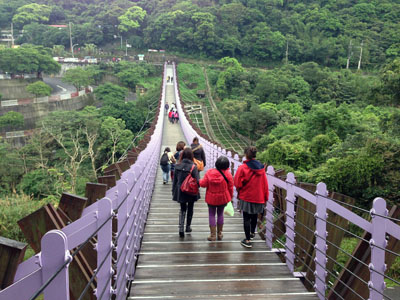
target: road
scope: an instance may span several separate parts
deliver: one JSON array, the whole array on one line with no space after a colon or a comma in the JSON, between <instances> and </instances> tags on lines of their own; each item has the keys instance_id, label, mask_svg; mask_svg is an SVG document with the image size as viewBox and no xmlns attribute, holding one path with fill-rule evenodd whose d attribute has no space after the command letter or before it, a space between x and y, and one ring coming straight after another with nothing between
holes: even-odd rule
<instances>
[{"instance_id":1,"label":"road","mask_svg":"<svg viewBox=\"0 0 400 300\"><path fill-rule=\"evenodd\" d=\"M52 87L53 91L52 90L52 95L57 95L75 92L77 90L76 89L73 85L66 83L61 80L61 78L54 78L46 77L42 79L45 83Z\"/></svg>"}]
</instances>

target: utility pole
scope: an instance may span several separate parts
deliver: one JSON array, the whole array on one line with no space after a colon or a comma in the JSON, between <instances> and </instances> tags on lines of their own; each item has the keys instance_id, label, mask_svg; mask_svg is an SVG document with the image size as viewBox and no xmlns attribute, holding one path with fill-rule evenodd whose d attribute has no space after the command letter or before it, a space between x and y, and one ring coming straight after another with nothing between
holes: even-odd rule
<instances>
[{"instance_id":1,"label":"utility pole","mask_svg":"<svg viewBox=\"0 0 400 300\"><path fill-rule=\"evenodd\" d=\"M349 69L350 57L351 59L352 53L352 40L350 40L348 51L348 55L347 60L346 69Z\"/></svg>"},{"instance_id":2,"label":"utility pole","mask_svg":"<svg viewBox=\"0 0 400 300\"><path fill-rule=\"evenodd\" d=\"M71 22L69 22L69 31L70 45L72 57L74 57L73 49L72 38Z\"/></svg>"},{"instance_id":3,"label":"utility pole","mask_svg":"<svg viewBox=\"0 0 400 300\"><path fill-rule=\"evenodd\" d=\"M287 39L286 50L286 64L288 64L288 41Z\"/></svg>"},{"instance_id":4,"label":"utility pole","mask_svg":"<svg viewBox=\"0 0 400 300\"><path fill-rule=\"evenodd\" d=\"M13 23L11 23L11 47L14 48L14 43L13 28Z\"/></svg>"},{"instance_id":5,"label":"utility pole","mask_svg":"<svg viewBox=\"0 0 400 300\"><path fill-rule=\"evenodd\" d=\"M360 47L360 55L358 65L358 70L360 70L362 57L363 46L363 42L362 40Z\"/></svg>"}]
</instances>

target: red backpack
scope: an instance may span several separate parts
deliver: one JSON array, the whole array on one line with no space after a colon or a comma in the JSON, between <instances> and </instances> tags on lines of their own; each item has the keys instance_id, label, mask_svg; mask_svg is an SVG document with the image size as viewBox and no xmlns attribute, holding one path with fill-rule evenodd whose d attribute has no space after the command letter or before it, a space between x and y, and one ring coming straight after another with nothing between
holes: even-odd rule
<instances>
[{"instance_id":1,"label":"red backpack","mask_svg":"<svg viewBox=\"0 0 400 300\"><path fill-rule=\"evenodd\" d=\"M183 182L180 188L182 192L191 195L197 195L199 191L199 187L196 178L195 179L192 175L192 172L195 166L195 164L193 164L189 173Z\"/></svg>"}]
</instances>

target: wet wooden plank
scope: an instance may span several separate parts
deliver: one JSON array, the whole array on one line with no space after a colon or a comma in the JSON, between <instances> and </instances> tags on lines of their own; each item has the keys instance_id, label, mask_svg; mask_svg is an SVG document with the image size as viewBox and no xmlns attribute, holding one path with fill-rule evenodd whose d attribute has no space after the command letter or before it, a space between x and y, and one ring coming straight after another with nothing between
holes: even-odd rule
<instances>
[{"instance_id":1,"label":"wet wooden plank","mask_svg":"<svg viewBox=\"0 0 400 300\"><path fill-rule=\"evenodd\" d=\"M153 243L145 244L147 243L142 244L141 253L152 252L170 253L171 252L190 252L197 251L195 252L210 251L238 251L243 252L252 251L256 251L271 252L267 249L265 244L261 242L257 243L253 243L253 248L246 248L240 245L240 241L230 242L208 242L206 239L207 236L204 236L204 242L201 243L197 242L190 243L180 242L177 235L176 240L178 242L172 243L172 242L159 244Z\"/></svg>"},{"instance_id":2,"label":"wet wooden plank","mask_svg":"<svg viewBox=\"0 0 400 300\"><path fill-rule=\"evenodd\" d=\"M204 296L200 295L184 296L154 296L156 297L148 296L135 296L126 298L129 300L158 300L162 299L181 300L227 300L225 299L234 300L286 300L294 300L292 299L301 300L313 300L317 299L314 294L310 293L311 294L287 293L274 294L270 295L264 294L246 294L224 295L221 296L217 295L210 295Z\"/></svg>"},{"instance_id":3,"label":"wet wooden plank","mask_svg":"<svg viewBox=\"0 0 400 300\"><path fill-rule=\"evenodd\" d=\"M164 231L168 231L166 232L177 230L178 226L178 222L175 223L177 224L163 225L165 226L159 225L147 225L145 229L145 232L153 233L155 232L159 232L161 227ZM243 225L239 224L226 224L225 222L224 227L224 231L243 231ZM194 233L198 231L205 231L203 230L209 231L209 229L208 225L198 225L194 224L192 227Z\"/></svg>"},{"instance_id":4,"label":"wet wooden plank","mask_svg":"<svg viewBox=\"0 0 400 300\"><path fill-rule=\"evenodd\" d=\"M290 293L296 293L303 292L304 288L299 279L288 278L288 280L272 280L260 278L260 280L248 280L242 279L225 281L220 279L218 280L212 279L205 281L197 281L192 279L176 281L177 282L158 282L154 279L153 283L145 280L142 284L139 279L132 283L132 292L130 296L166 296L201 295L205 296L208 295L228 296L232 294L258 294L263 295L267 294ZM190 277L194 279L195 274ZM296 300L295 296L291 298Z\"/></svg>"},{"instance_id":5,"label":"wet wooden plank","mask_svg":"<svg viewBox=\"0 0 400 300\"><path fill-rule=\"evenodd\" d=\"M216 266L211 264L205 265L196 265L193 261L185 264L162 266L161 267L157 266L141 268L138 268L135 276L141 280L151 280L155 278L158 280L178 280L184 278L192 278L195 273L195 277L197 280L210 279L239 279L244 278L248 279L269 278L292 278L291 274L287 272L287 267L282 264L276 265L259 263L258 265L254 264L230 263L232 265L224 265L220 264ZM179 268L179 272L175 272L177 268Z\"/></svg>"},{"instance_id":6,"label":"wet wooden plank","mask_svg":"<svg viewBox=\"0 0 400 300\"><path fill-rule=\"evenodd\" d=\"M148 224L145 226L153 225L157 225L161 226L168 225L177 225L178 223L178 219L176 215L174 218L163 218L159 217L158 219L154 218L149 218L146 224ZM208 217L196 217L194 214L192 222L193 226L203 225L207 227L209 226L209 221ZM234 219L230 220L230 225L238 225L242 227L243 223L242 219Z\"/></svg>"},{"instance_id":7,"label":"wet wooden plank","mask_svg":"<svg viewBox=\"0 0 400 300\"><path fill-rule=\"evenodd\" d=\"M178 236L177 227L174 232L165 232L158 234L145 234L142 243L154 242L167 241L171 241L176 240ZM223 241L236 241L238 242L244 238L245 236L243 231L237 232L230 232L224 231L224 237ZM184 241L209 242L205 240L209 233L209 231L205 231L202 233L191 235L186 235ZM257 235L255 242L261 242L265 243L265 241L261 241Z\"/></svg>"},{"instance_id":8,"label":"wet wooden plank","mask_svg":"<svg viewBox=\"0 0 400 300\"><path fill-rule=\"evenodd\" d=\"M139 256L139 268L141 264L156 264L160 265L171 264L184 264L190 262L200 264L219 264L223 263L227 264L232 263L237 263L239 262L244 264L249 263L280 263L280 260L277 260L276 254L264 252L264 253L246 251L242 253L224 253L220 252L208 253L182 253L168 256L162 255L143 255Z\"/></svg>"}]
</instances>

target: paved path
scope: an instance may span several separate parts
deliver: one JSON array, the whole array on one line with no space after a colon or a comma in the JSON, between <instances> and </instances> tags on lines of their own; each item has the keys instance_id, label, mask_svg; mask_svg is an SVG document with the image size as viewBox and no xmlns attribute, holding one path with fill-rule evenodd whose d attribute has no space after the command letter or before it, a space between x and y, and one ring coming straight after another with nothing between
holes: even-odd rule
<instances>
[{"instance_id":1,"label":"paved path","mask_svg":"<svg viewBox=\"0 0 400 300\"><path fill-rule=\"evenodd\" d=\"M171 182L166 185L162 185L162 173L159 168L157 179L138 262L135 280L132 284L129 299L202 299L206 300L219 299L253 300L266 299L282 300L297 299L305 300L318 299L313 293L307 293L300 280L293 277L288 270L285 264L281 263L276 254L268 251L263 241L256 237L252 249L243 248L238 241L244 238L242 220L239 214L234 217L225 217L224 236L223 241L212 242L206 241L209 233L207 206L204 201L205 191L201 191L201 199L195 204L192 227L193 232L180 239L178 235L178 221L179 205L171 200ZM165 122L162 151L166 145L175 149L176 142L184 139L181 128L176 124L170 124L166 118ZM167 85L167 101L171 104L174 99L172 85Z\"/></svg>"},{"instance_id":2,"label":"paved path","mask_svg":"<svg viewBox=\"0 0 400 300\"><path fill-rule=\"evenodd\" d=\"M62 81L62 79L58 77L44 77L43 80L45 83L52 87L53 90L51 94L53 95L57 95L71 93L76 92L76 88L72 85L68 83Z\"/></svg>"}]
</instances>

